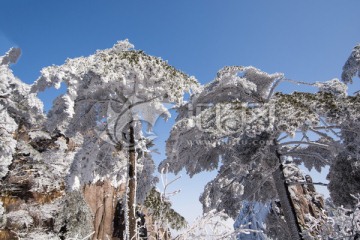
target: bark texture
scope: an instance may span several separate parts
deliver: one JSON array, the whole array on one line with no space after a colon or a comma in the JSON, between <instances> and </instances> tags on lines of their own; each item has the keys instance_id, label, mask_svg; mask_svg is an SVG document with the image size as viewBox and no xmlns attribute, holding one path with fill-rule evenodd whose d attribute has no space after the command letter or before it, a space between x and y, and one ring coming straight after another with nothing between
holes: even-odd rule
<instances>
[{"instance_id":1,"label":"bark texture","mask_svg":"<svg viewBox=\"0 0 360 240\"><path fill-rule=\"evenodd\" d=\"M117 202L121 199L125 191L125 186L121 186L118 188L114 188L111 184L109 180L98 183L84 186L83 191L84 198L90 209L94 217L93 223L95 232L92 237L92 240L103 239L111 239L113 235L114 228L120 228L121 226L117 226L113 224Z\"/></svg>"},{"instance_id":2,"label":"bark texture","mask_svg":"<svg viewBox=\"0 0 360 240\"><path fill-rule=\"evenodd\" d=\"M289 182L295 182L296 184L288 186L288 188L291 195L291 199L296 213L298 223L301 228L302 232L308 232L307 235L312 237L316 239L319 236L323 226L325 226L328 218L327 213L325 210L325 204L323 196L317 193L311 179L310 175L303 176L299 169L293 165L285 165L286 169L292 168L286 171L285 176Z\"/></svg>"},{"instance_id":3,"label":"bark texture","mask_svg":"<svg viewBox=\"0 0 360 240\"><path fill-rule=\"evenodd\" d=\"M135 173L136 169L136 156L135 147L134 128L131 124L130 126L130 130L129 155L129 164L128 193L128 197L127 201L128 206L129 230L129 240L136 240L137 238L136 213L136 175Z\"/></svg>"},{"instance_id":4,"label":"bark texture","mask_svg":"<svg viewBox=\"0 0 360 240\"><path fill-rule=\"evenodd\" d=\"M301 229L297 219L296 214L295 208L292 201L290 192L289 191L288 186L286 182L284 174L284 169L281 160L280 154L277 151L277 157L279 162L279 166L273 174L273 177L278 194L281 205L285 219L288 225L288 228L291 239L296 240L302 240L303 238L301 234Z\"/></svg>"}]
</instances>

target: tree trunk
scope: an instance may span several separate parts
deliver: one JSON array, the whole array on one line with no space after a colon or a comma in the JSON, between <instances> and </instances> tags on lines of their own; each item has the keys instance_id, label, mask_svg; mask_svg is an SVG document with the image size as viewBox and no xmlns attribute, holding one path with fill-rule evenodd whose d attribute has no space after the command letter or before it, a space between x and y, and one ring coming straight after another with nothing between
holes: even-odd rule
<instances>
[{"instance_id":1,"label":"tree trunk","mask_svg":"<svg viewBox=\"0 0 360 240\"><path fill-rule=\"evenodd\" d=\"M280 165L279 166L275 172L273 173L273 177L278 194L282 209L283 209L284 216L287 223L290 234L291 239L294 240L302 240L303 238L301 234L301 229L296 216L296 213L291 197L285 178L283 170L283 166L281 160L280 155L276 150L276 154Z\"/></svg>"},{"instance_id":2,"label":"tree trunk","mask_svg":"<svg viewBox=\"0 0 360 240\"><path fill-rule=\"evenodd\" d=\"M135 173L136 169L136 160L135 143L134 128L131 123L130 126L130 131L129 152L129 169L128 192L128 198L127 200L128 208L129 236L130 240L137 240L136 221L135 211L136 205L136 177Z\"/></svg>"}]
</instances>

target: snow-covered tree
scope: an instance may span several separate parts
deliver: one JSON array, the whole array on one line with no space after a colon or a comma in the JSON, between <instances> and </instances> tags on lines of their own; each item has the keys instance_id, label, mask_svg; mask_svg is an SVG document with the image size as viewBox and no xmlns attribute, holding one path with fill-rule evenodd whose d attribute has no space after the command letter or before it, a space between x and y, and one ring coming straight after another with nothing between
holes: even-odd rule
<instances>
[{"instance_id":1,"label":"snow-covered tree","mask_svg":"<svg viewBox=\"0 0 360 240\"><path fill-rule=\"evenodd\" d=\"M12 156L15 152L17 140L14 136L17 135L20 129L27 129L36 125L40 126L44 116L42 113L42 105L41 101L37 99L35 94L30 94L30 86L22 82L13 75L10 65L16 62L20 55L20 49L16 48L12 48L7 52L5 56L0 57L0 140L0 178L5 177L8 171L8 168L12 161Z\"/></svg>"},{"instance_id":2,"label":"snow-covered tree","mask_svg":"<svg viewBox=\"0 0 360 240\"><path fill-rule=\"evenodd\" d=\"M42 102L37 98L35 93L31 93L31 86L22 82L14 76L10 68L10 64L15 62L20 54L20 49L11 49L4 57L0 58L0 78L1 96L0 103L1 109L0 113L1 117L1 177L0 181L1 189L1 211L0 238L11 239L23 238L30 239L38 239L42 237L46 239L59 239L60 230L65 222L72 219L58 216L63 206L75 218L85 216L90 220L91 215L84 211L77 211L71 206L66 207L66 202L62 198L64 187L64 180L68 168L74 156L74 152L70 146L69 139L58 133L50 134L44 130L42 126L46 120L43 110ZM89 225L84 224L80 230L79 225L73 225L72 229L69 229L67 237L73 237L77 234L88 234Z\"/></svg>"},{"instance_id":3,"label":"snow-covered tree","mask_svg":"<svg viewBox=\"0 0 360 240\"><path fill-rule=\"evenodd\" d=\"M173 239L178 240L196 239L203 240L219 240L236 239L239 234L243 236L253 236L253 234L261 234L261 230L256 230L248 228L248 224L239 226L235 229L229 226L225 221L228 220L228 215L223 212L217 212L216 210L212 210L195 219L195 220L192 224L187 226L188 227L184 229Z\"/></svg>"},{"instance_id":4,"label":"snow-covered tree","mask_svg":"<svg viewBox=\"0 0 360 240\"><path fill-rule=\"evenodd\" d=\"M342 151L337 155L335 160L331 166L328 178L330 181L329 188L332 199L335 204L339 206L343 205L349 208L353 208L357 203L352 196L354 194L360 194L360 154L359 147L360 141L359 106L360 105L359 92L357 92L355 96L352 97L351 106L344 106L345 110L344 115L348 117L337 126L340 130L339 137L343 145ZM342 79L343 83L352 83L355 76L360 77L360 45L354 46L354 48L343 68Z\"/></svg>"},{"instance_id":5,"label":"snow-covered tree","mask_svg":"<svg viewBox=\"0 0 360 240\"><path fill-rule=\"evenodd\" d=\"M323 233L324 237L328 237L334 239L340 239L353 240L359 239L360 235L360 195L356 194L351 196L355 203L352 208L345 208L342 206L338 206L334 205L330 199L328 200L326 205L329 217L328 216L327 223L323 227L321 233ZM315 221L318 219L314 219Z\"/></svg>"},{"instance_id":6,"label":"snow-covered tree","mask_svg":"<svg viewBox=\"0 0 360 240\"><path fill-rule=\"evenodd\" d=\"M334 131L331 124L338 124L343 122L351 116L356 116L360 109L354 103L358 102L357 97L346 97L346 85L336 79L323 83L311 84L319 89L318 94L295 92L291 94L274 93L274 89L282 81L286 80L282 74L268 74L252 67L226 67L219 72L215 80L204 87L203 91L192 96L191 101L188 105L179 109L179 116L167 142L167 159L163 164L170 163L170 170L177 173L184 167L190 176L201 171L208 171L216 169L221 165L217 177L207 185L200 199L206 212L215 208L219 211L224 210L229 216L236 217L242 207L241 201L266 202L279 197L286 221L289 226L289 237L298 239L303 237L299 235L300 229L291 200L283 171L283 160L290 156L299 162L307 162L308 166L318 168L331 163L341 147L337 141L332 135ZM317 140L313 140L307 136L311 132L317 136ZM291 137L297 138L300 134L300 139L292 140ZM313 160L309 163L309 158Z\"/></svg>"},{"instance_id":7,"label":"snow-covered tree","mask_svg":"<svg viewBox=\"0 0 360 240\"><path fill-rule=\"evenodd\" d=\"M42 91L48 87L54 86L58 89L63 81L67 87L67 92L56 99L53 107L49 112L47 122L47 128L50 132L57 131L67 136L78 140L77 145L81 145L81 149L77 153L71 167L67 183L68 187L72 189L78 189L85 184L94 183L106 179L110 180L112 185L116 187L126 183L127 187L128 231L127 236L132 240L136 234L136 220L135 211L137 186L144 187L138 191L143 193L149 190L154 179L149 171L149 166L153 164L147 153L147 147L150 143L142 133L142 119L152 124L160 115L165 118L170 116L165 104L174 103L179 106L183 103L183 94L187 91L198 91L198 84L196 80L177 70L159 58L150 56L141 51L133 50L133 46L127 40L119 42L109 49L98 51L92 56L69 59L62 66L52 66L43 69L40 77L31 88L33 92ZM139 178L140 184L135 180ZM144 194L140 196L144 198Z\"/></svg>"},{"instance_id":8,"label":"snow-covered tree","mask_svg":"<svg viewBox=\"0 0 360 240\"><path fill-rule=\"evenodd\" d=\"M351 54L343 67L342 80L343 81L346 83L351 83L353 82L353 78L357 75L359 78L360 76L360 44L356 46L355 46Z\"/></svg>"},{"instance_id":9,"label":"snow-covered tree","mask_svg":"<svg viewBox=\"0 0 360 240\"><path fill-rule=\"evenodd\" d=\"M148 209L146 214L151 217L153 222L154 231L160 240L161 239L166 238L160 235L169 235L169 228L179 230L185 227L187 223L184 217L183 217L178 213L171 207L171 202L167 199L154 187L150 192L144 202L144 206Z\"/></svg>"},{"instance_id":10,"label":"snow-covered tree","mask_svg":"<svg viewBox=\"0 0 360 240\"><path fill-rule=\"evenodd\" d=\"M63 65L44 68L38 80L31 86L16 78L9 67L20 57L20 49L13 48L0 59L0 238L51 239L104 239L109 237L137 238L136 202L142 203L150 190L146 204L154 217L172 218L174 227L184 224L183 219L171 210L170 205L159 193L151 189L156 179L153 175L155 167L149 151L152 142L143 131L145 124L150 128L159 116L171 117L166 105L173 102L180 112L167 144L167 159L159 167L170 166L169 170L176 173L185 168L190 176L202 171L219 170L217 177L207 185L200 199L207 214L182 234L179 239L208 237L206 225L215 231L219 221L212 218L225 213L232 217L243 216L239 231L228 232L218 231L212 232L216 239L235 237L240 232L242 236L272 237L285 239L318 238L328 235L335 238L359 238L359 198L352 195L360 192L359 137L360 95L347 96L347 83L351 83L356 75L360 76L360 46L355 47L343 69L342 82L336 79L309 84L319 89L317 93L295 92L291 94L275 93L275 89L281 81L291 81L279 73L268 74L253 67L224 67L213 81L201 89L195 79L170 66L167 62L134 49L128 41L121 41L109 49L101 50L90 56L67 60ZM323 205L308 179L304 179L293 163L320 170L324 165L330 165L329 188L333 202L341 208L330 204L328 218L316 215ZM43 105L35 94L52 86L59 88L62 82L66 84L67 92L57 98L47 117L43 113ZM315 214L299 213L295 203L305 199L313 204L312 210L317 209ZM110 231L124 210L119 206L125 206L126 231ZM192 92L190 103L182 102L184 92ZM296 196L295 189L313 193ZM284 232L276 237L279 226L283 226ZM290 159L292 164L283 164Z\"/></svg>"}]
</instances>

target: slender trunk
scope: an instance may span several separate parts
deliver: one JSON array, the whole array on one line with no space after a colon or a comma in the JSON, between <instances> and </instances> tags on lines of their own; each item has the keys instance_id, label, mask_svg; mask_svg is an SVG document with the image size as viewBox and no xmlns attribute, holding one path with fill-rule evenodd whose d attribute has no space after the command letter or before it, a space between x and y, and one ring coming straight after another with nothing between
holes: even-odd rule
<instances>
[{"instance_id":1,"label":"slender trunk","mask_svg":"<svg viewBox=\"0 0 360 240\"><path fill-rule=\"evenodd\" d=\"M290 234L292 240L302 240L303 238L301 234L301 229L296 216L296 212L291 197L285 178L283 170L283 166L281 160L280 155L276 150L276 154L279 162L279 166L277 169L273 174L273 176L275 184L278 194L279 198L286 222L287 223Z\"/></svg>"},{"instance_id":2,"label":"slender trunk","mask_svg":"<svg viewBox=\"0 0 360 240\"><path fill-rule=\"evenodd\" d=\"M128 195L128 200L127 202L128 206L129 236L130 240L135 240L137 239L136 220L135 212L136 204L136 198L135 200L136 192L136 177L135 173L136 169L136 158L135 145L134 128L131 124L130 127L130 132L129 153L129 175L128 186L129 190Z\"/></svg>"}]
</instances>

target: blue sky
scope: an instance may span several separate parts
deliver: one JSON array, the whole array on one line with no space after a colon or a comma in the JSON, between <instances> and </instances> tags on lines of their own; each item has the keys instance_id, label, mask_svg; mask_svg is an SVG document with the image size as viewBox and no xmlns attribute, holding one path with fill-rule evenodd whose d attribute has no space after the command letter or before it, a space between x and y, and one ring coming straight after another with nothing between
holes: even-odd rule
<instances>
[{"instance_id":1,"label":"blue sky","mask_svg":"<svg viewBox=\"0 0 360 240\"><path fill-rule=\"evenodd\" d=\"M278 0L184 0L180 1L136 0L132 1L110 0L103 1L97 0L58 1L48 0L13 0L0 2L0 54L5 53L11 46L22 47L23 53L19 63L13 66L14 74L27 83L32 83L39 75L41 68L54 64L60 65L68 58L91 55L95 50L111 47L116 41L128 38L136 47L152 55L159 56L178 68L195 77L203 84L212 80L219 69L227 65L252 65L267 72L283 72L289 78L308 82L329 80L335 77L340 77L342 67L354 46L360 42L360 1L356 0L304 0L300 1ZM189 209L193 216L199 212L186 207L197 199L203 185L213 175L203 174L192 181L183 179L175 186L183 189L183 194L173 198L183 215ZM168 132L173 120L166 124L162 124L155 129L159 136L157 143L161 152ZM41 95L47 109L51 106L51 101L56 93L52 90ZM161 155L155 158L159 160L165 156ZM288 90L288 85L281 89Z\"/></svg>"}]
</instances>

